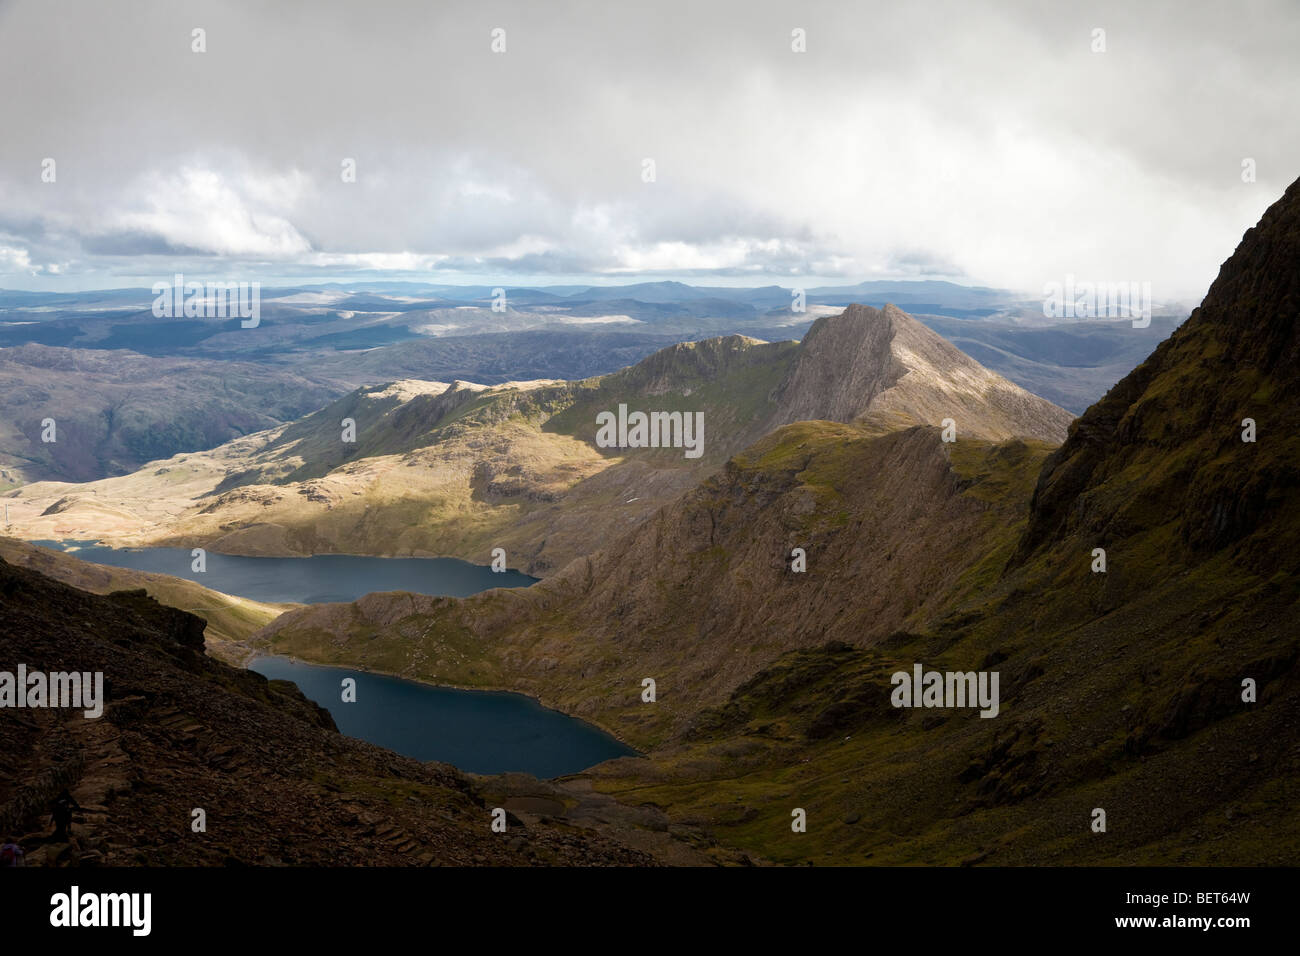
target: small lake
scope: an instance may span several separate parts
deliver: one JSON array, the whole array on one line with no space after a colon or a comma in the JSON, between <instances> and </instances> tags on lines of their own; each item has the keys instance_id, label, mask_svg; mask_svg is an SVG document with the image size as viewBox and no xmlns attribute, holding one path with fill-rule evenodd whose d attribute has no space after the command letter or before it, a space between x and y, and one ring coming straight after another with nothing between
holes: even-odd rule
<instances>
[{"instance_id":1,"label":"small lake","mask_svg":"<svg viewBox=\"0 0 1300 956\"><path fill-rule=\"evenodd\" d=\"M89 562L180 577L228 594L268 602L322 603L352 601L370 592L398 590L436 596L464 597L495 587L527 587L538 579L517 571L492 572L491 568L451 558L388 558L342 555L319 555L307 557L250 557L206 552L206 571L195 573L190 549L170 548L114 549L83 541L32 541L38 545L66 552Z\"/></svg>"},{"instance_id":2,"label":"small lake","mask_svg":"<svg viewBox=\"0 0 1300 956\"><path fill-rule=\"evenodd\" d=\"M518 771L544 778L579 772L608 759L635 754L633 750L592 725L544 707L531 698L517 694L446 688L344 668L310 664L274 656L255 658L247 667L269 678L293 681L307 697L329 710L341 732L424 761L442 761L471 772L488 774ZM341 681L348 676L356 680L356 702L343 703Z\"/></svg>"},{"instance_id":3,"label":"small lake","mask_svg":"<svg viewBox=\"0 0 1300 956\"><path fill-rule=\"evenodd\" d=\"M341 732L424 761L442 761L474 773L526 772L545 778L581 771L605 760L636 753L594 726L545 707L524 695L445 688L343 668L310 664L273 656L256 657L247 667L263 676L295 682L307 697L329 710ZM33 541L90 562L184 578L225 593L266 602L322 603L352 601L370 592L399 590L430 595L463 597L494 587L527 587L538 579L516 571L494 572L488 567L448 558L383 558L332 554L295 558L233 556L207 551L205 572L194 572L189 548L116 549L78 541ZM356 703L341 702L341 680L347 676L357 680Z\"/></svg>"}]
</instances>

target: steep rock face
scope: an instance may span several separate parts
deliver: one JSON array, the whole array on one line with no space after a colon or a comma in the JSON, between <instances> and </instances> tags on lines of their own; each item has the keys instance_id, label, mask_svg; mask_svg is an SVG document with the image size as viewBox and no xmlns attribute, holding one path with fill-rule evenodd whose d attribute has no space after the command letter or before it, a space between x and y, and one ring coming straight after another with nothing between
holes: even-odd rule
<instances>
[{"instance_id":1,"label":"steep rock face","mask_svg":"<svg viewBox=\"0 0 1300 956\"><path fill-rule=\"evenodd\" d=\"M1100 542L1174 525L1171 541L1187 561L1248 536L1277 513L1300 482L1300 447L1294 425L1300 410L1300 190L1299 180L1248 230L1200 305L1173 335L1074 424L1065 443L1046 463L1033 499L1031 521L1018 550L1018 561L1073 533L1095 537ZM1242 441L1244 419L1255 421L1257 442Z\"/></svg>"},{"instance_id":2,"label":"steep rock face","mask_svg":"<svg viewBox=\"0 0 1300 956\"><path fill-rule=\"evenodd\" d=\"M774 396L781 407L773 423L779 424L808 420L851 421L864 413L881 392L897 383L908 371L892 348L896 332L890 313L867 306L851 305L841 315L824 317L813 324L802 340L800 352L788 377Z\"/></svg>"},{"instance_id":3,"label":"steep rock face","mask_svg":"<svg viewBox=\"0 0 1300 956\"><path fill-rule=\"evenodd\" d=\"M1060 442L1074 416L983 367L932 331L891 304L879 309L852 304L842 314L819 319L806 334L791 373L775 394L780 408L774 419L775 424L818 419L846 422L869 415L888 421L896 417L936 426L950 417L961 434L994 440L1018 437Z\"/></svg>"}]
</instances>

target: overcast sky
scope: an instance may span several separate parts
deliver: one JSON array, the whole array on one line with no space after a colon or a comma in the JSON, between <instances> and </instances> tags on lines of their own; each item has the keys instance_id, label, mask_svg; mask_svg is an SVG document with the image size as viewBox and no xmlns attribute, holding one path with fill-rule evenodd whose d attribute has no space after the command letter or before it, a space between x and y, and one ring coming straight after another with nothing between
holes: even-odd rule
<instances>
[{"instance_id":1,"label":"overcast sky","mask_svg":"<svg viewBox=\"0 0 1300 956\"><path fill-rule=\"evenodd\" d=\"M182 270L189 279L356 280L390 276L444 282L547 283L675 278L698 283L791 286L927 276L1039 292L1050 280L1151 281L1156 300L1198 299L1248 227L1300 172L1300 3L988 3L808 2L382 3L7 2L0 0L0 287L62 290L148 284ZM206 53L191 52L193 29L206 30ZM505 53L491 51L493 28L505 29ZM806 53L791 51L794 29L806 30ZM342 182L341 163L356 160L356 183ZM1257 182L1242 182L1242 161L1254 159ZM45 159L54 159L55 182L41 181ZM654 160L655 182L643 182L644 159ZM1095 29L1104 29L1105 52L1093 52Z\"/></svg>"}]
</instances>

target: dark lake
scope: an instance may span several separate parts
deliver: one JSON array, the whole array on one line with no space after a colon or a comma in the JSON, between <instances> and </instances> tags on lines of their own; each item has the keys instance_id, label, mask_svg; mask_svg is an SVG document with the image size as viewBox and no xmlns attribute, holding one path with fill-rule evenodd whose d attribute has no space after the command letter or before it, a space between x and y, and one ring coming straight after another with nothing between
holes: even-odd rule
<instances>
[{"instance_id":1,"label":"dark lake","mask_svg":"<svg viewBox=\"0 0 1300 956\"><path fill-rule=\"evenodd\" d=\"M636 753L595 726L546 708L524 695L446 688L344 668L309 664L273 656L254 658L248 668L269 678L293 681L308 697L328 710L342 732L418 759L443 761L475 773L525 772L544 778L577 772L609 759ZM341 681L348 676L356 680L356 702L343 703Z\"/></svg>"},{"instance_id":2,"label":"dark lake","mask_svg":"<svg viewBox=\"0 0 1300 956\"><path fill-rule=\"evenodd\" d=\"M387 558L341 555L319 555L308 557L246 557L207 552L205 572L192 571L191 549L170 548L115 549L76 541L36 541L32 543L74 554L78 559L102 564L181 577L226 594L270 602L324 603L352 601L370 592L402 590L429 595L463 597L494 587L519 587L531 585L536 579L517 571L493 572L490 568L451 558Z\"/></svg>"},{"instance_id":3,"label":"dark lake","mask_svg":"<svg viewBox=\"0 0 1300 956\"><path fill-rule=\"evenodd\" d=\"M293 681L310 698L329 710L341 732L422 760L439 760L478 774L520 771L546 778L580 771L605 760L635 752L595 727L543 706L524 695L451 689L348 669L309 664L267 655L254 660L248 668L268 677ZM493 587L527 587L537 579L516 571L494 572L489 568L450 558L385 558L333 555L292 558L231 556L207 551L205 572L194 572L189 548L114 549L77 541L35 541L91 562L181 577L222 592L261 601L311 603L352 601L370 592L400 590L439 596L467 596ZM347 676L357 680L357 702L342 703L340 682Z\"/></svg>"}]
</instances>

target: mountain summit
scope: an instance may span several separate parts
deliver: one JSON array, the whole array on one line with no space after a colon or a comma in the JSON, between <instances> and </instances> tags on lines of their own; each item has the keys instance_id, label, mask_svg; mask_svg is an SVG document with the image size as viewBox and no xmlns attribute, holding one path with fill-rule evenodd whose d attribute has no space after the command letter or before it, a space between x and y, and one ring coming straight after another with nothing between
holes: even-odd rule
<instances>
[{"instance_id":1,"label":"mountain summit","mask_svg":"<svg viewBox=\"0 0 1300 956\"><path fill-rule=\"evenodd\" d=\"M983 366L891 303L880 309L854 304L839 315L822 317L808 330L790 373L775 396L781 408L771 424L777 425L809 420L851 421L867 415L882 420L900 417L919 423L939 424L944 418L952 419L960 433L996 440L1014 437L1032 437L1054 442L1063 440L1072 416L1062 409L1030 393Z\"/></svg>"}]
</instances>

